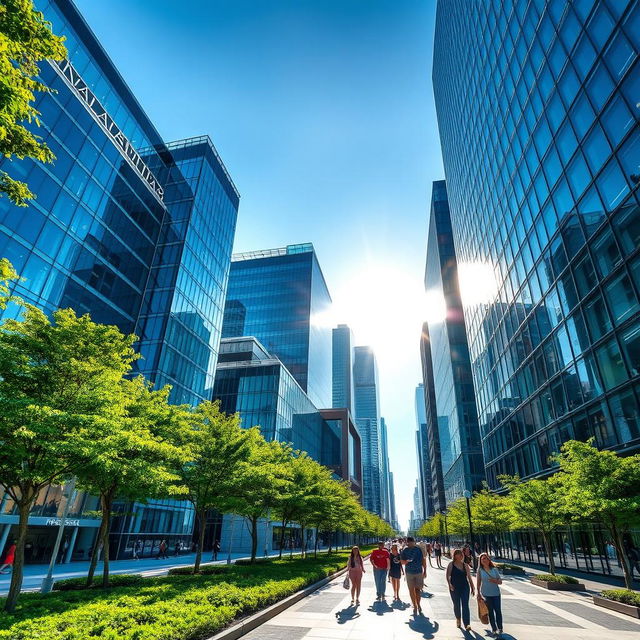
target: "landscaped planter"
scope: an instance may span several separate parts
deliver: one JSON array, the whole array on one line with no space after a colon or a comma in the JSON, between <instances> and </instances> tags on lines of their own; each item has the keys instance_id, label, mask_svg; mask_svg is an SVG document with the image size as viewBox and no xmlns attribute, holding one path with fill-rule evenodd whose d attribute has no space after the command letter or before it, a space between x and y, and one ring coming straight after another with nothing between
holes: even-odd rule
<instances>
[{"instance_id":1,"label":"landscaped planter","mask_svg":"<svg viewBox=\"0 0 640 640\"><path fill-rule=\"evenodd\" d=\"M540 580L534 577L535 578L531 578L531 583L538 586L545 588L549 590L570 591L585 591L586 589L584 584L580 583L570 583Z\"/></svg>"},{"instance_id":2,"label":"landscaped planter","mask_svg":"<svg viewBox=\"0 0 640 640\"><path fill-rule=\"evenodd\" d=\"M504 575L524 575L525 573L524 569L520 568L516 569L512 568L507 568L503 569L499 569L500 573Z\"/></svg>"},{"instance_id":3,"label":"landscaped planter","mask_svg":"<svg viewBox=\"0 0 640 640\"><path fill-rule=\"evenodd\" d=\"M594 604L640 619L640 607L638 606L627 604L599 596L594 595L593 598Z\"/></svg>"}]
</instances>

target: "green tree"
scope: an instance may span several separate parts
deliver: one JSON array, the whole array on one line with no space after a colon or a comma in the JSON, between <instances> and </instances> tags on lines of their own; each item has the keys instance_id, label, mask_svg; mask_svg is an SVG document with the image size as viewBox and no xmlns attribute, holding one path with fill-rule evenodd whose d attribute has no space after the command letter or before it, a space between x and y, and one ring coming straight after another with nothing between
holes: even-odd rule
<instances>
[{"instance_id":1,"label":"green tree","mask_svg":"<svg viewBox=\"0 0 640 640\"><path fill-rule=\"evenodd\" d=\"M39 113L33 105L36 92L48 92L49 88L36 79L39 74L38 62L48 59L61 60L67 56L63 42L64 38L53 35L49 23L45 21L42 13L35 10L32 0L3 0L0 6L0 152L5 158L22 158L29 157L42 162L51 162L56 158L40 137L35 135L25 124L33 123L40 127ZM26 206L27 200L35 197L26 184L11 178L6 172L0 170L0 194L4 193L17 206Z\"/></svg>"},{"instance_id":2,"label":"green tree","mask_svg":"<svg viewBox=\"0 0 640 640\"><path fill-rule=\"evenodd\" d=\"M563 511L557 479L553 476L545 480L537 479L522 481L516 476L499 476L499 480L509 491L509 497L513 515L513 523L515 527L524 528L531 528L539 531L543 539L550 573L555 575L555 564L551 542L553 534L565 519L565 512Z\"/></svg>"},{"instance_id":3,"label":"green tree","mask_svg":"<svg viewBox=\"0 0 640 640\"><path fill-rule=\"evenodd\" d=\"M623 542L623 533L631 527L640 524L640 455L621 457L611 451L600 451L594 446L592 440L586 443L572 440L562 444L561 453L554 459L560 464L560 472L556 474L565 508L578 520L592 520L603 524L608 530L622 565L626 585L628 589L632 589L632 580L627 556Z\"/></svg>"},{"instance_id":4,"label":"green tree","mask_svg":"<svg viewBox=\"0 0 640 640\"><path fill-rule=\"evenodd\" d=\"M436 514L423 523L417 534L422 537L433 538L437 538L442 536L443 526L443 519L441 513L436 513Z\"/></svg>"},{"instance_id":5,"label":"green tree","mask_svg":"<svg viewBox=\"0 0 640 640\"><path fill-rule=\"evenodd\" d=\"M511 529L513 522L513 511L511 506L509 497L491 492L487 484L484 483L483 489L475 493L471 501L471 507L474 530L480 534L496 534L505 532Z\"/></svg>"},{"instance_id":6,"label":"green tree","mask_svg":"<svg viewBox=\"0 0 640 640\"><path fill-rule=\"evenodd\" d=\"M360 506L348 483L332 479L328 482L322 483L317 510L313 515L313 524L318 532L322 531L328 534L328 553L332 553L333 534L339 530L349 530L357 521ZM316 554L317 552L317 538L316 540ZM372 525L377 526L377 521Z\"/></svg>"},{"instance_id":7,"label":"green tree","mask_svg":"<svg viewBox=\"0 0 640 640\"><path fill-rule=\"evenodd\" d=\"M132 347L135 336L125 336L115 327L96 324L87 315L79 317L71 310L57 310L51 319L35 307L27 306L21 320L7 319L0 326L0 473L0 483L17 505L19 520L14 570L5 609L13 612L21 588L28 515L39 492L48 485L61 482L77 471L96 441L108 434L109 425L120 417L119 384L136 357Z\"/></svg>"},{"instance_id":8,"label":"green tree","mask_svg":"<svg viewBox=\"0 0 640 640\"><path fill-rule=\"evenodd\" d=\"M5 309L9 299L9 288L10 282L18 279L17 274L11 264L5 257L0 260L0 309Z\"/></svg>"},{"instance_id":9,"label":"green tree","mask_svg":"<svg viewBox=\"0 0 640 640\"><path fill-rule=\"evenodd\" d=\"M101 524L93 550L87 581L87 587L92 584L101 542L103 553L103 587L109 587L109 537L113 503L116 498L134 502L148 499L182 495L185 489L179 485L179 478L172 470L189 461L188 450L175 445L181 425L180 418L185 409L168 404L169 387L155 392L142 376L132 380L124 378L120 383L122 414L112 421L107 434L95 442L86 461L76 473L79 487L100 497ZM174 429L174 439L165 438Z\"/></svg>"},{"instance_id":10,"label":"green tree","mask_svg":"<svg viewBox=\"0 0 640 640\"><path fill-rule=\"evenodd\" d=\"M240 464L230 492L229 509L245 518L252 542L251 547L251 563L255 562L258 544L258 522L276 510L281 496L289 492L292 479L292 453L289 445L276 441L266 441L261 437L253 446L248 460Z\"/></svg>"},{"instance_id":11,"label":"green tree","mask_svg":"<svg viewBox=\"0 0 640 640\"><path fill-rule=\"evenodd\" d=\"M199 571L204 543L207 511L215 509L224 512L226 511L242 465L246 463L262 438L257 428L246 430L241 428L239 415L227 415L219 410L219 402L203 402L187 416L188 427L181 429L179 440L188 453L187 459L177 468L176 472L180 479L180 484L186 488L185 496L193 505L199 525L199 536L193 572Z\"/></svg>"},{"instance_id":12,"label":"green tree","mask_svg":"<svg viewBox=\"0 0 640 640\"><path fill-rule=\"evenodd\" d=\"M447 514L447 525L449 533L458 534L468 539L470 535L469 522L467 510L466 501L463 497L448 505Z\"/></svg>"}]
</instances>

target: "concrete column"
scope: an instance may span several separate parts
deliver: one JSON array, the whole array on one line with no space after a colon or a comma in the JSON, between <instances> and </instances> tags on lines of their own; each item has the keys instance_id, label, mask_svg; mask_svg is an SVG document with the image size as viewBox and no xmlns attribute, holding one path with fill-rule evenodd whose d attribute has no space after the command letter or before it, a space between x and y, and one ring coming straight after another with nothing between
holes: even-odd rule
<instances>
[{"instance_id":1,"label":"concrete column","mask_svg":"<svg viewBox=\"0 0 640 640\"><path fill-rule=\"evenodd\" d=\"M79 527L74 527L69 545L62 563L69 563L71 560L73 552L75 546L78 533Z\"/></svg>"},{"instance_id":2,"label":"concrete column","mask_svg":"<svg viewBox=\"0 0 640 640\"><path fill-rule=\"evenodd\" d=\"M3 528L2 532L0 535L0 560L4 559L1 556L8 538L10 530L12 525L6 524Z\"/></svg>"}]
</instances>

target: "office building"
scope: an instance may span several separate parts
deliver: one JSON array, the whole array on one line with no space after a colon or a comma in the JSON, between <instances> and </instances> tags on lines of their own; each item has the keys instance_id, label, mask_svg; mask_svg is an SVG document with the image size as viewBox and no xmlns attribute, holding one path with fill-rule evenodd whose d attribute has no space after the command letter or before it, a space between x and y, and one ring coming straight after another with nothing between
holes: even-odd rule
<instances>
[{"instance_id":1,"label":"office building","mask_svg":"<svg viewBox=\"0 0 640 640\"><path fill-rule=\"evenodd\" d=\"M347 325L342 324L332 330L332 388L333 392L332 405L335 408L348 408L352 413L354 409L353 390L353 355L354 339L352 331Z\"/></svg>"},{"instance_id":2,"label":"office building","mask_svg":"<svg viewBox=\"0 0 640 640\"><path fill-rule=\"evenodd\" d=\"M36 131L57 156L51 165L30 160L0 161L0 168L15 179L24 180L38 197L26 207L14 207L5 196L0 199L0 256L8 258L24 280L15 284L13 292L49 313L60 307L70 307L98 322L117 325L122 331L140 336L138 369L158 384L173 384L172 401L194 403L210 397L222 322L222 309L239 199L237 191L207 136L166 145L71 0L36 1L56 33L65 36L69 58L62 62L41 62L40 79L54 91L37 95L35 104L44 125ZM110 546L115 557L131 557L134 541L141 540L144 556L153 553L162 538L190 546L194 511L188 503L171 500L153 500L145 504L117 504L115 510ZM28 546L32 551L27 561L47 560L54 543L61 496L61 487L49 487L39 496L30 520ZM68 559L86 559L99 522L85 514L97 510L95 498L80 492L72 509L72 524L65 533ZM18 519L11 501L0 495L0 552ZM13 305L3 315L17 313Z\"/></svg>"},{"instance_id":3,"label":"office building","mask_svg":"<svg viewBox=\"0 0 640 640\"><path fill-rule=\"evenodd\" d=\"M423 323L420 342L421 362L423 385L428 453L428 466L425 458L419 458L420 470L424 475L429 469L432 504L434 513L440 512L446 508L440 446L440 435L435 394L435 389L428 322Z\"/></svg>"},{"instance_id":4,"label":"office building","mask_svg":"<svg viewBox=\"0 0 640 640\"><path fill-rule=\"evenodd\" d=\"M627 454L640 446L639 390L640 372L640 214L638 195L640 144L640 3L636 0L598 0L587 2L487 2L470 4L464 0L438 2L435 33L433 82L457 259L469 266L469 296L465 296L465 312L488 483L495 489L498 474L541 475L550 471L549 457L565 440L594 438L597 445Z\"/></svg>"},{"instance_id":5,"label":"office building","mask_svg":"<svg viewBox=\"0 0 640 640\"><path fill-rule=\"evenodd\" d=\"M425 290L434 298L442 300L443 317L428 322L433 379L424 381L425 387L433 383L438 426L444 497L447 504L461 497L465 490L473 491L480 488L484 475L482 454L470 361L465 330L465 323L458 281L458 267L453 241L445 181L438 181L433 183L427 248L427 257L425 275Z\"/></svg>"},{"instance_id":6,"label":"office building","mask_svg":"<svg viewBox=\"0 0 640 640\"><path fill-rule=\"evenodd\" d=\"M277 249L236 254L232 257L222 334L224 338L253 336L261 342L270 354L279 358L314 404L318 407L332 407L332 333L327 323L331 299L312 244L299 244Z\"/></svg>"},{"instance_id":7,"label":"office building","mask_svg":"<svg viewBox=\"0 0 640 640\"><path fill-rule=\"evenodd\" d=\"M395 499L395 490L394 477L393 472L389 471L390 500L391 518L390 523L395 531L399 531L399 524L397 514Z\"/></svg>"},{"instance_id":8,"label":"office building","mask_svg":"<svg viewBox=\"0 0 640 640\"><path fill-rule=\"evenodd\" d=\"M416 388L415 392L416 432L416 448L418 467L418 475L419 495L422 512L425 518L431 517L434 513L434 506L430 460L428 426L426 412L424 384L419 384Z\"/></svg>"},{"instance_id":9,"label":"office building","mask_svg":"<svg viewBox=\"0 0 640 640\"><path fill-rule=\"evenodd\" d=\"M387 427L385 419L381 416L380 423L381 449L381 476L382 498L382 518L389 522L392 520L391 513L391 501L390 478L388 448L388 438Z\"/></svg>"},{"instance_id":10,"label":"office building","mask_svg":"<svg viewBox=\"0 0 640 640\"><path fill-rule=\"evenodd\" d=\"M382 444L377 364L373 350L367 346L355 346L354 351L354 364L353 369L355 413L355 421L362 440L363 498L363 506L368 510L382 517L383 512L382 451Z\"/></svg>"}]
</instances>

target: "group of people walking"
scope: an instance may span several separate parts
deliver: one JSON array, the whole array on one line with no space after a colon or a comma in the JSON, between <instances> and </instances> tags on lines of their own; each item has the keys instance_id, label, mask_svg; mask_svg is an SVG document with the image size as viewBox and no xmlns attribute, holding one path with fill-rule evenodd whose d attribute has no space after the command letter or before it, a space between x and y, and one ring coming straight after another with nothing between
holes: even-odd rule
<instances>
[{"instance_id":1,"label":"group of people walking","mask_svg":"<svg viewBox=\"0 0 640 640\"><path fill-rule=\"evenodd\" d=\"M453 610L458 628L471 629L469 597L477 597L482 618L491 625L491 635L498 637L503 633L500 586L502 581L499 571L487 553L474 554L470 549L455 549L447 566L445 575L453 606ZM421 600L427 574L427 560L432 568L432 556L438 569L445 569L442 563L443 550L439 542L417 542L412 536L387 542L379 542L369 558L376 587L376 601L385 601L387 581L393 586L393 602L401 602L400 593L401 579L404 574L410 596L414 615L422 614ZM351 605L359 605L362 579L366 569L359 547L353 546L347 565L351 594ZM474 583L473 571L478 557Z\"/></svg>"}]
</instances>

